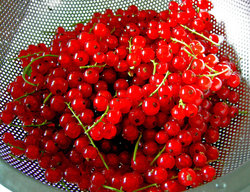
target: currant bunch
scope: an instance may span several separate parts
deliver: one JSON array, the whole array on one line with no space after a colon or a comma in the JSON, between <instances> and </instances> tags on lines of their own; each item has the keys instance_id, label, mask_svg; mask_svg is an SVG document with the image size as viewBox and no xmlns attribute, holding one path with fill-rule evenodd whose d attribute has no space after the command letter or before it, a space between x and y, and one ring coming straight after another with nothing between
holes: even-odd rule
<instances>
[{"instance_id":1,"label":"currant bunch","mask_svg":"<svg viewBox=\"0 0 250 192\"><path fill-rule=\"evenodd\" d=\"M190 187L197 187L205 182L211 182L216 176L216 170L210 164L219 158L219 151L213 144L219 140L219 129L228 126L233 118L240 113L235 105L239 100L239 94L231 89L240 86L240 75L235 63L225 56L218 57L219 36L213 33L212 15L208 12L212 3L207 0L183 0L181 5L171 0L167 9L159 12L152 10L140 10L133 4L125 10L119 9L115 12L108 8L104 13L96 12L86 23L76 23L74 31L67 31L62 27L58 27L50 46L43 44L31 45L25 50L20 51L18 58L24 73L8 85L7 91L14 100L5 105L0 117L5 125L18 126L11 123L16 118L22 121L22 127L27 133L24 140L15 139L12 133L6 132L1 139L10 147L12 155L25 157L31 160L37 160L41 168L45 169L45 177L48 182L57 183L63 179L71 183L77 184L80 189L92 192L100 191L145 191L149 192L172 191L183 191Z\"/></svg>"}]
</instances>

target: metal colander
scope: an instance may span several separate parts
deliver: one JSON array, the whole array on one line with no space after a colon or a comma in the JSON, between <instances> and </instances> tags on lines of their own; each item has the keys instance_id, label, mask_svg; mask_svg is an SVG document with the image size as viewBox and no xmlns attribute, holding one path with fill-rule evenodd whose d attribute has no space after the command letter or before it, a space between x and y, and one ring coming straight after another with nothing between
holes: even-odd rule
<instances>
[{"instance_id":1,"label":"metal colander","mask_svg":"<svg viewBox=\"0 0 250 192\"><path fill-rule=\"evenodd\" d=\"M97 0L93 1L89 0L17 0L0 0L1 17L0 18L0 108L2 111L3 105L12 99L6 92L7 85L14 80L16 76L21 74L22 69L19 66L18 61L9 61L10 58L17 57L19 50L27 48L29 44L37 44L44 41L48 46L53 36L53 31L59 26L63 26L66 30L74 29L69 25L91 17L94 12L103 11L107 8L114 10L120 8L125 9L132 4L138 5L139 9L154 9L158 11L163 10L167 8L168 0L143 0L145 1L131 0L122 1L114 0ZM249 87L250 81L250 53L249 49L250 41L250 0L213 0L214 8L211 12L215 17L214 24L214 32L222 36L223 40L219 54L226 54L235 62L242 58L238 64L241 70L242 84L236 89L240 94L239 110L248 112L248 114L240 115L231 122L231 125L220 130L220 140L215 144L221 150L219 160L215 165L219 178L212 182L196 189L198 191L238 191L250 184L250 165L249 161L250 157L250 109L250 91ZM52 191L56 190L40 183L42 182L49 185L44 178L44 170L40 169L37 162L16 160L8 155L10 153L9 148L0 139L0 182L9 188L14 191ZM12 132L17 140L24 138L25 133L22 129L10 126L0 125L0 136L7 132ZM66 184L68 189L75 191L79 191L75 185L70 184ZM66 190L60 183L52 186ZM14 123L17 124L21 122L16 119ZM33 179L24 176L21 172ZM245 191L250 191L249 187Z\"/></svg>"}]
</instances>

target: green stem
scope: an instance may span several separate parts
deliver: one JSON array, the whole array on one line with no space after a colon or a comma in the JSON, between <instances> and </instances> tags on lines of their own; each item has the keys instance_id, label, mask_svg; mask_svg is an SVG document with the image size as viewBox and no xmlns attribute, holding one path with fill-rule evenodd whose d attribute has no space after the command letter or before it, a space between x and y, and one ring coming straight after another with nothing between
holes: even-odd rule
<instances>
[{"instance_id":1,"label":"green stem","mask_svg":"<svg viewBox=\"0 0 250 192\"><path fill-rule=\"evenodd\" d=\"M104 185L101 186L106 189L107 189L118 192L123 192L123 191L110 186Z\"/></svg>"},{"instance_id":2,"label":"green stem","mask_svg":"<svg viewBox=\"0 0 250 192\"><path fill-rule=\"evenodd\" d=\"M84 66L80 66L80 69L89 68L93 68L98 67L96 68L101 68L106 66L106 64L102 65L90 65Z\"/></svg>"},{"instance_id":3,"label":"green stem","mask_svg":"<svg viewBox=\"0 0 250 192\"><path fill-rule=\"evenodd\" d=\"M155 92L153 92L148 96L151 97L156 93L157 93L160 88L165 82L169 74L171 74L168 70L167 73L166 73L164 78L160 84L154 91Z\"/></svg>"},{"instance_id":4,"label":"green stem","mask_svg":"<svg viewBox=\"0 0 250 192\"><path fill-rule=\"evenodd\" d=\"M114 32L116 28L114 27L110 33L110 34L114 33Z\"/></svg>"},{"instance_id":5,"label":"green stem","mask_svg":"<svg viewBox=\"0 0 250 192\"><path fill-rule=\"evenodd\" d=\"M10 153L11 154L7 154L10 156L15 159L20 161L24 161L28 159L24 159L17 157L14 155Z\"/></svg>"},{"instance_id":6,"label":"green stem","mask_svg":"<svg viewBox=\"0 0 250 192\"><path fill-rule=\"evenodd\" d=\"M192 58L192 59L188 66L186 70L189 70L195 58Z\"/></svg>"},{"instance_id":7,"label":"green stem","mask_svg":"<svg viewBox=\"0 0 250 192\"><path fill-rule=\"evenodd\" d=\"M48 100L52 95L52 93L49 93L47 97L44 99L43 104L47 104L46 103Z\"/></svg>"},{"instance_id":8,"label":"green stem","mask_svg":"<svg viewBox=\"0 0 250 192\"><path fill-rule=\"evenodd\" d=\"M158 187L158 184L156 183L152 184L151 184L141 188L135 190L132 192L136 192L144 190L151 187Z\"/></svg>"},{"instance_id":9,"label":"green stem","mask_svg":"<svg viewBox=\"0 0 250 192\"><path fill-rule=\"evenodd\" d=\"M197 57L193 54L189 52L189 51L184 48L183 50L190 56L194 58L195 59L197 59Z\"/></svg>"},{"instance_id":10,"label":"green stem","mask_svg":"<svg viewBox=\"0 0 250 192\"><path fill-rule=\"evenodd\" d=\"M26 93L25 95L21 96L18 98L13 101L17 101L23 98L29 96L27 95L31 95L37 91L33 91L30 93Z\"/></svg>"},{"instance_id":11,"label":"green stem","mask_svg":"<svg viewBox=\"0 0 250 192\"><path fill-rule=\"evenodd\" d=\"M31 67L31 64L40 59L46 57L60 57L57 55L56 55L49 54L45 55L38 57L34 59L25 67L23 72L22 77L26 83L27 83L33 86L37 86L37 84L32 83L27 80L25 76L27 74Z\"/></svg>"},{"instance_id":12,"label":"green stem","mask_svg":"<svg viewBox=\"0 0 250 192\"><path fill-rule=\"evenodd\" d=\"M191 29L188 27L184 25L180 24L182 27L195 34L203 38L208 41L217 46L219 46L221 45L217 43L208 38L204 35L200 33L193 29Z\"/></svg>"},{"instance_id":13,"label":"green stem","mask_svg":"<svg viewBox=\"0 0 250 192\"><path fill-rule=\"evenodd\" d=\"M237 113L242 114L248 114L248 111L240 111Z\"/></svg>"},{"instance_id":14,"label":"green stem","mask_svg":"<svg viewBox=\"0 0 250 192\"><path fill-rule=\"evenodd\" d=\"M50 124L51 123L46 121L46 119L43 123L39 124L23 125L17 125L10 123L9 126L20 127L38 127Z\"/></svg>"},{"instance_id":15,"label":"green stem","mask_svg":"<svg viewBox=\"0 0 250 192\"><path fill-rule=\"evenodd\" d=\"M77 23L73 23L73 24L69 26L72 27L73 27L77 25L78 24L84 24L92 19L86 19Z\"/></svg>"},{"instance_id":16,"label":"green stem","mask_svg":"<svg viewBox=\"0 0 250 192\"><path fill-rule=\"evenodd\" d=\"M158 64L155 60L151 60L151 61L153 64L153 73L151 74L155 75L156 71L156 68L159 63Z\"/></svg>"},{"instance_id":17,"label":"green stem","mask_svg":"<svg viewBox=\"0 0 250 192\"><path fill-rule=\"evenodd\" d=\"M98 120L99 121L94 122L85 132L85 135L87 133L94 127L99 123L102 121L102 120L106 115L109 109L109 105L108 105L105 111L102 115Z\"/></svg>"},{"instance_id":18,"label":"green stem","mask_svg":"<svg viewBox=\"0 0 250 192\"><path fill-rule=\"evenodd\" d=\"M109 170L109 168L104 159L102 155L99 150L95 144L93 140L89 134L90 133L86 133L86 127L88 126L84 126L79 117L79 115L78 117L72 108L71 109L70 103L66 103L68 102L65 103L70 110L73 115L77 120L85 132L85 133L89 140L91 145L97 150L98 154L100 157L106 169Z\"/></svg>"},{"instance_id":19,"label":"green stem","mask_svg":"<svg viewBox=\"0 0 250 192\"><path fill-rule=\"evenodd\" d=\"M133 161L136 162L136 156L139 144L140 141L142 137L142 134L140 134L137 141L135 145L135 148L133 154Z\"/></svg>"},{"instance_id":20,"label":"green stem","mask_svg":"<svg viewBox=\"0 0 250 192\"><path fill-rule=\"evenodd\" d=\"M9 143L7 143L7 146L13 147L20 150L24 151L26 150L22 148L17 146L12 145Z\"/></svg>"},{"instance_id":21,"label":"green stem","mask_svg":"<svg viewBox=\"0 0 250 192\"><path fill-rule=\"evenodd\" d=\"M214 74L198 75L201 77L204 76L210 77L214 77L222 74L228 71L228 69L225 70L220 72L218 72Z\"/></svg>"},{"instance_id":22,"label":"green stem","mask_svg":"<svg viewBox=\"0 0 250 192\"><path fill-rule=\"evenodd\" d=\"M166 145L164 145L164 146L156 156L152 161L150 164L151 167L154 163L160 156L165 150L166 149Z\"/></svg>"},{"instance_id":23,"label":"green stem","mask_svg":"<svg viewBox=\"0 0 250 192\"><path fill-rule=\"evenodd\" d=\"M94 23L92 27L91 29L90 27L89 33L91 33L97 23Z\"/></svg>"},{"instance_id":24,"label":"green stem","mask_svg":"<svg viewBox=\"0 0 250 192\"><path fill-rule=\"evenodd\" d=\"M215 73L217 73L219 72L215 70L206 64L205 63L205 67L206 67L211 71Z\"/></svg>"},{"instance_id":25,"label":"green stem","mask_svg":"<svg viewBox=\"0 0 250 192\"><path fill-rule=\"evenodd\" d=\"M128 42L129 44L128 51L129 49L129 53L131 53L132 45L132 41L131 43L132 40L132 36Z\"/></svg>"},{"instance_id":26,"label":"green stem","mask_svg":"<svg viewBox=\"0 0 250 192\"><path fill-rule=\"evenodd\" d=\"M171 37L172 42L173 41L181 44L188 48L190 50L191 50L193 57L195 56L196 57L190 45L189 45L183 41L181 40L177 40L179 39L173 38ZM185 52L185 49L184 50Z\"/></svg>"},{"instance_id":27,"label":"green stem","mask_svg":"<svg viewBox=\"0 0 250 192\"><path fill-rule=\"evenodd\" d=\"M14 60L25 58L26 58L37 55L42 53L44 52L36 52L38 53L29 54L27 55L14 58L8 59L9 61Z\"/></svg>"},{"instance_id":28,"label":"green stem","mask_svg":"<svg viewBox=\"0 0 250 192\"><path fill-rule=\"evenodd\" d=\"M63 180L60 181L60 182L63 187L68 191L70 192L70 189L68 188Z\"/></svg>"},{"instance_id":29,"label":"green stem","mask_svg":"<svg viewBox=\"0 0 250 192\"><path fill-rule=\"evenodd\" d=\"M179 108L181 106L184 110L186 105L187 104L183 103L183 100L181 99L179 101Z\"/></svg>"}]
</instances>

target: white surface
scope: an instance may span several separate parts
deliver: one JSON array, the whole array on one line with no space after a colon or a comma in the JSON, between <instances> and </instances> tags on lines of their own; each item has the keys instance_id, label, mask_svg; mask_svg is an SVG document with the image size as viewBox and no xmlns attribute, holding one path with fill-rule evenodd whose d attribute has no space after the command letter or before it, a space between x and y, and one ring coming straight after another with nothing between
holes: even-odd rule
<instances>
[{"instance_id":1,"label":"white surface","mask_svg":"<svg viewBox=\"0 0 250 192\"><path fill-rule=\"evenodd\" d=\"M2 185L0 183L0 191L3 192L13 192L9 190Z\"/></svg>"}]
</instances>

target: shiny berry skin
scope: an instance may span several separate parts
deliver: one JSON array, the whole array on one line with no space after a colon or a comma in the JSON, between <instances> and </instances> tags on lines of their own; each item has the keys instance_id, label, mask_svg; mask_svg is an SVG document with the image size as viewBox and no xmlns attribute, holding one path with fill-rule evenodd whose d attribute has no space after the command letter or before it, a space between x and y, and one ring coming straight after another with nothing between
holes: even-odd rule
<instances>
[{"instance_id":1,"label":"shiny berry skin","mask_svg":"<svg viewBox=\"0 0 250 192\"><path fill-rule=\"evenodd\" d=\"M68 83L65 79L58 77L59 78L54 78L51 83L50 86L50 92L54 95L61 95L65 93L67 91L68 87Z\"/></svg>"},{"instance_id":2,"label":"shiny berry skin","mask_svg":"<svg viewBox=\"0 0 250 192\"><path fill-rule=\"evenodd\" d=\"M68 123L64 130L65 130L65 134L69 137L73 139L77 138L81 133L82 131L82 127L75 122L72 122Z\"/></svg>"},{"instance_id":3,"label":"shiny berry skin","mask_svg":"<svg viewBox=\"0 0 250 192\"><path fill-rule=\"evenodd\" d=\"M103 186L101 185L105 184L105 179L104 175L100 174L102 173L97 172L92 175L91 176L90 180L92 184L98 187Z\"/></svg>"},{"instance_id":4,"label":"shiny berry skin","mask_svg":"<svg viewBox=\"0 0 250 192\"><path fill-rule=\"evenodd\" d=\"M168 121L164 126L164 128L168 135L168 136L172 137L170 136L174 136L178 135L178 134L180 130L180 125L175 121Z\"/></svg>"},{"instance_id":5,"label":"shiny berry skin","mask_svg":"<svg viewBox=\"0 0 250 192\"><path fill-rule=\"evenodd\" d=\"M157 99L153 97L150 97L148 98L143 101L142 108L145 114L151 116L151 115L155 115L159 112L160 108L160 104L158 100Z\"/></svg>"},{"instance_id":6,"label":"shiny berry skin","mask_svg":"<svg viewBox=\"0 0 250 192\"><path fill-rule=\"evenodd\" d=\"M136 158L135 162L132 158L131 162L131 166L133 170L138 172L140 173L144 173L149 167L148 161L146 157L147 156L141 155L137 155Z\"/></svg>"},{"instance_id":7,"label":"shiny berry skin","mask_svg":"<svg viewBox=\"0 0 250 192\"><path fill-rule=\"evenodd\" d=\"M132 125L138 126L142 125L145 121L146 117L143 111L139 108L134 108L136 109L132 109L129 113L128 117L129 121Z\"/></svg>"},{"instance_id":8,"label":"shiny berry skin","mask_svg":"<svg viewBox=\"0 0 250 192\"><path fill-rule=\"evenodd\" d=\"M194 163L196 167L204 167L205 166L207 162L207 158L205 154L203 153L198 153L194 155L193 160Z\"/></svg>"},{"instance_id":9,"label":"shiny berry skin","mask_svg":"<svg viewBox=\"0 0 250 192\"><path fill-rule=\"evenodd\" d=\"M211 181L215 178L216 174L215 168L209 165L206 166L201 169L201 171L203 180L209 182Z\"/></svg>"},{"instance_id":10,"label":"shiny berry skin","mask_svg":"<svg viewBox=\"0 0 250 192\"><path fill-rule=\"evenodd\" d=\"M152 178L155 183L162 183L167 179L168 173L165 168L161 167L157 167L153 169Z\"/></svg>"},{"instance_id":11,"label":"shiny berry skin","mask_svg":"<svg viewBox=\"0 0 250 192\"><path fill-rule=\"evenodd\" d=\"M38 159L39 155L40 155L39 148L39 147L34 145L30 145L26 147L25 154L27 158L31 160L35 160Z\"/></svg>"},{"instance_id":12,"label":"shiny berry skin","mask_svg":"<svg viewBox=\"0 0 250 192\"><path fill-rule=\"evenodd\" d=\"M178 174L178 180L180 183L181 184L185 186L191 186L196 179L196 174L194 170L190 168L183 168L183 170L182 168Z\"/></svg>"},{"instance_id":13,"label":"shiny berry skin","mask_svg":"<svg viewBox=\"0 0 250 192\"><path fill-rule=\"evenodd\" d=\"M142 90L139 86L135 85L131 85L133 86L128 87L127 92L128 99L129 98L133 100L137 101L141 99L143 95L141 94L143 94Z\"/></svg>"},{"instance_id":14,"label":"shiny berry skin","mask_svg":"<svg viewBox=\"0 0 250 192\"><path fill-rule=\"evenodd\" d=\"M185 153L184 153L180 154L180 155L176 157L176 167L181 170L181 169L186 168L190 168L192 165L192 161L191 157L187 154Z\"/></svg>"},{"instance_id":15,"label":"shiny berry skin","mask_svg":"<svg viewBox=\"0 0 250 192\"><path fill-rule=\"evenodd\" d=\"M227 80L227 85L228 85L233 88L235 88L239 86L240 84L241 79L240 81L240 76L237 72L233 72L229 78Z\"/></svg>"},{"instance_id":16,"label":"shiny berry skin","mask_svg":"<svg viewBox=\"0 0 250 192\"><path fill-rule=\"evenodd\" d=\"M174 155L172 156L176 156L179 155L182 151L182 146L180 142L176 139L172 139L168 141L166 147L166 152L169 152L167 153Z\"/></svg>"},{"instance_id":17,"label":"shiny berry skin","mask_svg":"<svg viewBox=\"0 0 250 192\"><path fill-rule=\"evenodd\" d=\"M222 116L220 117L227 116L228 112L229 112L229 108L227 104L223 102L219 102L215 104L213 108L213 112L217 115Z\"/></svg>"},{"instance_id":18,"label":"shiny berry skin","mask_svg":"<svg viewBox=\"0 0 250 192\"><path fill-rule=\"evenodd\" d=\"M98 96L94 99L93 104L94 108L98 111L105 111L107 107L108 103L108 99L102 96Z\"/></svg>"},{"instance_id":19,"label":"shiny berry skin","mask_svg":"<svg viewBox=\"0 0 250 192\"><path fill-rule=\"evenodd\" d=\"M50 103L50 108L55 111L58 112L62 112L65 108L66 107L64 98L61 96L55 96L51 98Z\"/></svg>"},{"instance_id":20,"label":"shiny berry skin","mask_svg":"<svg viewBox=\"0 0 250 192\"><path fill-rule=\"evenodd\" d=\"M171 155L167 153L162 153L158 159L157 160L157 165L160 167L162 167L166 169L172 169L175 165L175 158Z\"/></svg>"},{"instance_id":21,"label":"shiny berry skin","mask_svg":"<svg viewBox=\"0 0 250 192\"><path fill-rule=\"evenodd\" d=\"M108 35L109 33L109 32L105 24L99 23L95 25L93 31L96 36L100 37L104 37Z\"/></svg>"},{"instance_id":22,"label":"shiny berry skin","mask_svg":"<svg viewBox=\"0 0 250 192\"><path fill-rule=\"evenodd\" d=\"M124 190L129 191L136 190L139 186L139 182L137 177L135 173L125 173L122 178L121 181L121 186L122 186Z\"/></svg>"},{"instance_id":23,"label":"shiny berry skin","mask_svg":"<svg viewBox=\"0 0 250 192\"><path fill-rule=\"evenodd\" d=\"M64 171L64 178L67 182L76 183L78 182L80 176L80 172L78 168L72 166L72 167L65 168L67 169Z\"/></svg>"},{"instance_id":24,"label":"shiny berry skin","mask_svg":"<svg viewBox=\"0 0 250 192\"><path fill-rule=\"evenodd\" d=\"M160 130L155 136L155 141L159 144L163 144L167 142L169 137L168 136L167 132L166 132L162 130Z\"/></svg>"},{"instance_id":25,"label":"shiny berry skin","mask_svg":"<svg viewBox=\"0 0 250 192\"><path fill-rule=\"evenodd\" d=\"M136 140L139 134L139 131L138 130L135 126L129 125L125 126L123 129L122 136L126 139L130 141L132 141Z\"/></svg>"},{"instance_id":26,"label":"shiny berry skin","mask_svg":"<svg viewBox=\"0 0 250 192\"><path fill-rule=\"evenodd\" d=\"M62 177L62 173L60 169L59 168L55 169L49 168L47 169L46 169L45 173L45 177L48 182L52 183L56 183L60 181Z\"/></svg>"},{"instance_id":27,"label":"shiny berry skin","mask_svg":"<svg viewBox=\"0 0 250 192\"><path fill-rule=\"evenodd\" d=\"M209 146L206 151L206 156L208 160L217 160L219 156L219 151L216 147L212 146Z\"/></svg>"},{"instance_id":28,"label":"shiny berry skin","mask_svg":"<svg viewBox=\"0 0 250 192\"><path fill-rule=\"evenodd\" d=\"M82 51L79 51L75 53L74 56L73 60L76 65L80 67L80 66L84 66L88 64L89 60L89 56L86 52Z\"/></svg>"},{"instance_id":29,"label":"shiny berry skin","mask_svg":"<svg viewBox=\"0 0 250 192\"><path fill-rule=\"evenodd\" d=\"M107 139L111 139L115 137L117 132L117 130L116 126L112 124L107 123L105 124L104 125L102 129L102 133L104 138Z\"/></svg>"},{"instance_id":30,"label":"shiny berry skin","mask_svg":"<svg viewBox=\"0 0 250 192\"><path fill-rule=\"evenodd\" d=\"M190 103L194 100L196 95L196 91L194 87L189 85L187 85L183 86L180 90L180 93L179 94L181 99L186 103Z\"/></svg>"},{"instance_id":31,"label":"shiny berry skin","mask_svg":"<svg viewBox=\"0 0 250 192\"><path fill-rule=\"evenodd\" d=\"M92 68L88 69L84 72L84 81L90 84L94 84L97 83L98 79L99 81L99 74L97 70Z\"/></svg>"},{"instance_id":32,"label":"shiny berry skin","mask_svg":"<svg viewBox=\"0 0 250 192\"><path fill-rule=\"evenodd\" d=\"M185 111L182 106L175 105L172 109L171 111L171 115L176 119L179 120L184 119L185 115Z\"/></svg>"}]
</instances>

